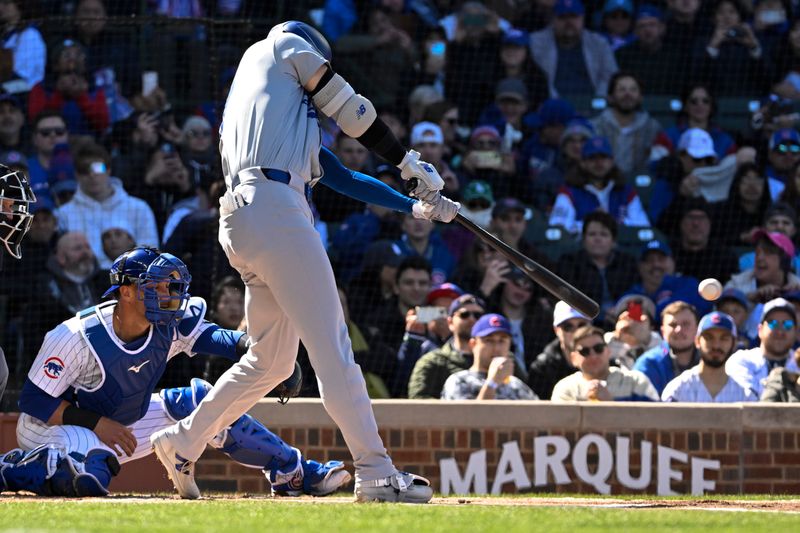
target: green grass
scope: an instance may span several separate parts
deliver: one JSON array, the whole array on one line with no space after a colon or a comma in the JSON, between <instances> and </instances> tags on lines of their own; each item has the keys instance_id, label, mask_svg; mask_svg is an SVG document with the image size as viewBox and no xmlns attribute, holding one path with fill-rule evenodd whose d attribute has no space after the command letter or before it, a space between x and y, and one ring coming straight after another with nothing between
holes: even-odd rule
<instances>
[{"instance_id":1,"label":"green grass","mask_svg":"<svg viewBox=\"0 0 800 533\"><path fill-rule=\"evenodd\" d=\"M263 531L310 532L316 533L366 531L392 532L399 531L427 532L498 531L505 533L539 531L565 531L585 533L615 531L635 532L682 531L725 531L770 532L795 530L800 519L797 514L651 509L609 509L574 507L485 506L479 505L426 506L367 504L274 502L269 500L211 500L191 502L57 501L28 501L3 498L0 502L0 531L53 531L58 533L104 531L116 533L135 532L167 532L234 531L244 533L255 533Z\"/></svg>"}]
</instances>

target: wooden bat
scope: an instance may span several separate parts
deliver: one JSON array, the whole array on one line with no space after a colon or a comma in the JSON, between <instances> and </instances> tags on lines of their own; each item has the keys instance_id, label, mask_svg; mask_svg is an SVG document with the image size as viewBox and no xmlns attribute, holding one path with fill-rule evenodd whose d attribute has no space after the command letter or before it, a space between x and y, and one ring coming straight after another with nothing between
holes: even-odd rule
<instances>
[{"instance_id":1,"label":"wooden bat","mask_svg":"<svg viewBox=\"0 0 800 533\"><path fill-rule=\"evenodd\" d=\"M527 257L467 218L459 212L454 219L474 234L484 242L500 253L529 277L544 288L554 296L591 319L595 318L599 312L599 305L585 294L551 271L535 261Z\"/></svg>"}]
</instances>

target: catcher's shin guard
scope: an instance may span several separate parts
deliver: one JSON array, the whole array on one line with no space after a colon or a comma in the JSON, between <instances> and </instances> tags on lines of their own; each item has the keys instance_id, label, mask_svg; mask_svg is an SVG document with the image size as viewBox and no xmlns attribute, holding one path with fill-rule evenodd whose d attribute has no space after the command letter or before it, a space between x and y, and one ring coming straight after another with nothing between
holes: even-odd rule
<instances>
[{"instance_id":1,"label":"catcher's shin guard","mask_svg":"<svg viewBox=\"0 0 800 533\"><path fill-rule=\"evenodd\" d=\"M211 444L220 448L227 455L244 466L271 471L275 470L290 471L297 469L298 460L296 450L287 444L259 422L249 415L245 414L214 440Z\"/></svg>"},{"instance_id":2,"label":"catcher's shin guard","mask_svg":"<svg viewBox=\"0 0 800 533\"><path fill-rule=\"evenodd\" d=\"M189 415L205 397L211 389L212 385L206 381L199 378L193 378L190 382L190 386L186 387L178 387L161 390L160 394L164 407L171 418L176 421L181 420Z\"/></svg>"},{"instance_id":3,"label":"catcher's shin guard","mask_svg":"<svg viewBox=\"0 0 800 533\"><path fill-rule=\"evenodd\" d=\"M73 480L73 485L76 495L80 497L101 496L105 496L109 493L108 489L111 479L119 473L120 469L120 465L115 455L105 450L95 449L88 452L83 463L81 468Z\"/></svg>"},{"instance_id":4,"label":"catcher's shin guard","mask_svg":"<svg viewBox=\"0 0 800 533\"><path fill-rule=\"evenodd\" d=\"M1 486L4 490L17 491L29 491L38 495L49 496L77 496L72 483L78 474L78 469L75 458L64 454L58 449L51 445L42 445L29 452L23 457L12 457L15 462L7 461L9 453L4 459L2 469L0 469Z\"/></svg>"}]
</instances>

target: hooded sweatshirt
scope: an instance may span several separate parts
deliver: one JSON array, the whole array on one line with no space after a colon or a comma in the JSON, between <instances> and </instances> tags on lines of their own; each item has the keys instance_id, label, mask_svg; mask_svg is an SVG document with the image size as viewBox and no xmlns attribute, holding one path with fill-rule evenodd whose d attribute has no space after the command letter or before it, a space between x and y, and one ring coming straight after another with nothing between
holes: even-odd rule
<instances>
[{"instance_id":1,"label":"hooded sweatshirt","mask_svg":"<svg viewBox=\"0 0 800 533\"><path fill-rule=\"evenodd\" d=\"M79 188L71 200L55 211L62 231L75 231L84 233L102 268L109 268L114 258L107 258L103 250L102 232L109 227L119 227L133 232L132 237L137 245L159 246L159 239L154 214L148 205L142 200L131 196L125 191L117 178L111 178L111 184L114 191L112 195L102 201L98 201L88 196Z\"/></svg>"}]
</instances>

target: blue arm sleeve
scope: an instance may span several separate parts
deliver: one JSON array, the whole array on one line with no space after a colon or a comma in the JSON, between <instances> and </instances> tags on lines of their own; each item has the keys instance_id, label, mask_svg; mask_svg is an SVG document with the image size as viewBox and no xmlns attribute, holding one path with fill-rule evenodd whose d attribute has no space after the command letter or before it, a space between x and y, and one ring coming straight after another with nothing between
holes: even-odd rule
<instances>
[{"instance_id":1,"label":"blue arm sleeve","mask_svg":"<svg viewBox=\"0 0 800 533\"><path fill-rule=\"evenodd\" d=\"M19 401L19 405L20 411L36 418L46 423L57 409L61 403L61 398L51 396L41 389L27 378L22 389Z\"/></svg>"},{"instance_id":2,"label":"blue arm sleeve","mask_svg":"<svg viewBox=\"0 0 800 533\"><path fill-rule=\"evenodd\" d=\"M234 361L238 361L240 357L237 353L236 346L241 337L246 334L243 332L225 329L213 323L198 337L193 346L192 351L199 354L213 355L223 357Z\"/></svg>"},{"instance_id":3,"label":"blue arm sleeve","mask_svg":"<svg viewBox=\"0 0 800 533\"><path fill-rule=\"evenodd\" d=\"M346 168L331 151L324 147L320 150L319 159L323 172L323 176L320 180L321 183L342 194L361 201L401 212L410 213L416 200L401 194L382 182L371 176Z\"/></svg>"}]
</instances>

